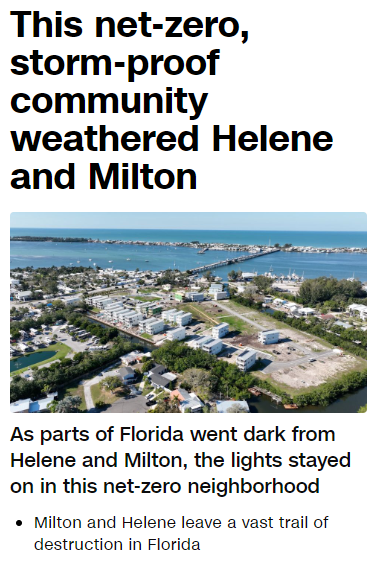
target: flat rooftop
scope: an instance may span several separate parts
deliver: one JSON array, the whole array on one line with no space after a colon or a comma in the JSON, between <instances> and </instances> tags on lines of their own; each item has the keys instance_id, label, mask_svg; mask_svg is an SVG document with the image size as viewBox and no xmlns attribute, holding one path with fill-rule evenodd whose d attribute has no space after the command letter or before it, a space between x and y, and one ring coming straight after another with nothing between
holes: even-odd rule
<instances>
[{"instance_id":1,"label":"flat rooftop","mask_svg":"<svg viewBox=\"0 0 371 564\"><path fill-rule=\"evenodd\" d=\"M246 360L257 353L256 352L254 349L248 349L244 351L236 358L243 360Z\"/></svg>"},{"instance_id":2,"label":"flat rooftop","mask_svg":"<svg viewBox=\"0 0 371 564\"><path fill-rule=\"evenodd\" d=\"M212 339L212 340L205 343L203 344L209 346L213 346L217 344L223 342L219 339Z\"/></svg>"}]
</instances>

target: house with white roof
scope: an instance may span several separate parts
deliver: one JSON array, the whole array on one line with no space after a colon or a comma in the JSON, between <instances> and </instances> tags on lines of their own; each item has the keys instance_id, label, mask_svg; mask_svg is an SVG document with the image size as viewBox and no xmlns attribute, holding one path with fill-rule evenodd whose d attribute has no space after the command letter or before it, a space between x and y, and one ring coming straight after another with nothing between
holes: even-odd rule
<instances>
[{"instance_id":1,"label":"house with white roof","mask_svg":"<svg viewBox=\"0 0 371 564\"><path fill-rule=\"evenodd\" d=\"M358 304L351 304L347 309L351 316L359 315L361 319L365 320L366 318L367 320L367 307L366 305Z\"/></svg>"},{"instance_id":2,"label":"house with white roof","mask_svg":"<svg viewBox=\"0 0 371 564\"><path fill-rule=\"evenodd\" d=\"M170 395L171 399L178 398L180 411L183 413L188 412L194 413L201 412L204 405L203 403L194 392L189 392L182 388L179 388L173 391L172 391Z\"/></svg>"},{"instance_id":3,"label":"house with white roof","mask_svg":"<svg viewBox=\"0 0 371 564\"><path fill-rule=\"evenodd\" d=\"M316 310L312 308L306 307L307 308L302 308L297 311L298 315L304 316L307 317L315 314Z\"/></svg>"}]
</instances>

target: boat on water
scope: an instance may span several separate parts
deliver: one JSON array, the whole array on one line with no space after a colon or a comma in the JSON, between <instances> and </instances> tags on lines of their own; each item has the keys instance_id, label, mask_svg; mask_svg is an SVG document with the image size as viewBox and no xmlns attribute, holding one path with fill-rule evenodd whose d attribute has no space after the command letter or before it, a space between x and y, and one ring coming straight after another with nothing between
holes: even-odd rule
<instances>
[{"instance_id":1,"label":"boat on water","mask_svg":"<svg viewBox=\"0 0 371 564\"><path fill-rule=\"evenodd\" d=\"M75 262L80 263L79 259L78 261Z\"/></svg>"},{"instance_id":2,"label":"boat on water","mask_svg":"<svg viewBox=\"0 0 371 564\"><path fill-rule=\"evenodd\" d=\"M90 258L87 260L91 261L93 259Z\"/></svg>"},{"instance_id":3,"label":"boat on water","mask_svg":"<svg viewBox=\"0 0 371 564\"><path fill-rule=\"evenodd\" d=\"M111 263L114 261L110 260L107 262Z\"/></svg>"},{"instance_id":4,"label":"boat on water","mask_svg":"<svg viewBox=\"0 0 371 564\"><path fill-rule=\"evenodd\" d=\"M129 261L132 259L128 258L125 260Z\"/></svg>"}]
</instances>

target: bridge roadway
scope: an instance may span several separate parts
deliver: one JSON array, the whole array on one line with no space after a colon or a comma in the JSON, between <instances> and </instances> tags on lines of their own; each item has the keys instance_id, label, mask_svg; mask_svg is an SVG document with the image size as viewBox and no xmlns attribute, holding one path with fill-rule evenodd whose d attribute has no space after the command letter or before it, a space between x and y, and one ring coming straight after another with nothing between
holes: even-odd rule
<instances>
[{"instance_id":1,"label":"bridge roadway","mask_svg":"<svg viewBox=\"0 0 371 564\"><path fill-rule=\"evenodd\" d=\"M189 269L193 274L209 270L212 270L216 268L242 262L256 258L274 253L279 252L279 249L273 249L250 255L243 255L235 258L229 259L191 269Z\"/></svg>"}]
</instances>

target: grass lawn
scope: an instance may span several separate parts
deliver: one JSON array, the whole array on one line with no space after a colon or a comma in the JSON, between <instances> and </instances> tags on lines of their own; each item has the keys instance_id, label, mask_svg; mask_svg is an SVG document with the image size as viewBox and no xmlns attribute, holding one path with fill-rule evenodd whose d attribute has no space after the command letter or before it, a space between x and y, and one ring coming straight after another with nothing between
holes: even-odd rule
<instances>
[{"instance_id":1,"label":"grass lawn","mask_svg":"<svg viewBox=\"0 0 371 564\"><path fill-rule=\"evenodd\" d=\"M151 302L160 301L160 298L152 296L144 296L132 295L131 298L134 299L144 302Z\"/></svg>"},{"instance_id":2,"label":"grass lawn","mask_svg":"<svg viewBox=\"0 0 371 564\"><path fill-rule=\"evenodd\" d=\"M72 383L60 388L59 393L59 398L62 399L69 396L79 396L82 400L82 402L79 408L79 411L84 412L86 411L86 406L83 385L81 384L76 384Z\"/></svg>"},{"instance_id":3,"label":"grass lawn","mask_svg":"<svg viewBox=\"0 0 371 564\"><path fill-rule=\"evenodd\" d=\"M153 336L149 334L145 333L142 333L141 336L142 337L151 341L153 341Z\"/></svg>"},{"instance_id":4,"label":"grass lawn","mask_svg":"<svg viewBox=\"0 0 371 564\"><path fill-rule=\"evenodd\" d=\"M111 405L125 395L121 392L119 390L115 393L108 390L101 389L99 382L91 387L91 393L94 404L95 405L97 401L101 401L108 405Z\"/></svg>"},{"instance_id":5,"label":"grass lawn","mask_svg":"<svg viewBox=\"0 0 371 564\"><path fill-rule=\"evenodd\" d=\"M201 306L197 306L193 304L192 305L187 303L182 303L178 305L178 309L191 313L194 318L205 323L206 327L204 328L207 329L211 327L215 324L219 324L219 321L212 318L207 314L203 311Z\"/></svg>"},{"instance_id":6,"label":"grass lawn","mask_svg":"<svg viewBox=\"0 0 371 564\"><path fill-rule=\"evenodd\" d=\"M41 352L48 351L55 351L55 355L45 360L35 364L30 364L29 367L25 367L16 371L10 372L12 377L23 372L28 368L36 366L39 367L45 364L52 362L56 360L60 360L66 357L66 356L72 349L63 343L57 343L44 348L40 349L34 352L43 351ZM33 353L29 353L30 356ZM27 354L23 356L28 356Z\"/></svg>"},{"instance_id":7,"label":"grass lawn","mask_svg":"<svg viewBox=\"0 0 371 564\"><path fill-rule=\"evenodd\" d=\"M151 383L147 380L144 381L144 386L142 392L143 395L147 395L148 394L154 390L154 387L150 384Z\"/></svg>"},{"instance_id":8,"label":"grass lawn","mask_svg":"<svg viewBox=\"0 0 371 564\"><path fill-rule=\"evenodd\" d=\"M223 318L219 320L221 321L219 322L225 322L229 324L230 328L230 330L247 333L249 329L249 326L240 319L236 317L231 316L227 316L227 317L223 316Z\"/></svg>"},{"instance_id":9,"label":"grass lawn","mask_svg":"<svg viewBox=\"0 0 371 564\"><path fill-rule=\"evenodd\" d=\"M170 392L166 392L164 389L163 391L156 395L157 396L153 399L157 400L160 399L164 399L164 398L169 396L170 394Z\"/></svg>"}]
</instances>

